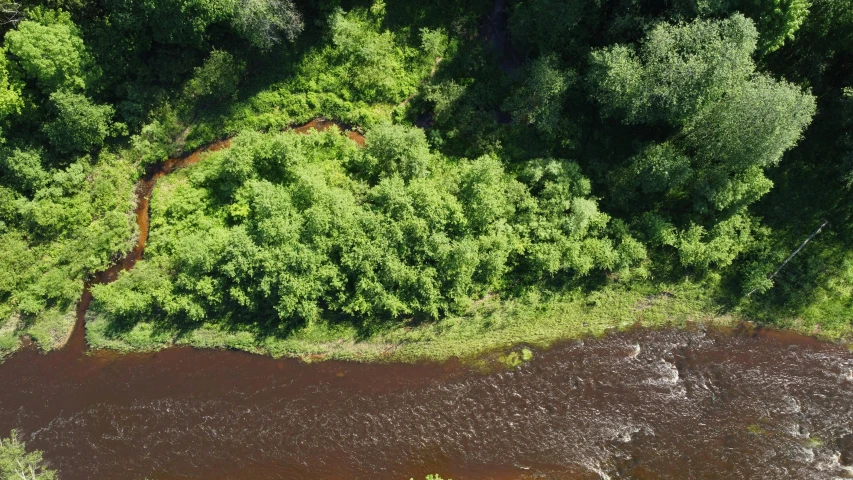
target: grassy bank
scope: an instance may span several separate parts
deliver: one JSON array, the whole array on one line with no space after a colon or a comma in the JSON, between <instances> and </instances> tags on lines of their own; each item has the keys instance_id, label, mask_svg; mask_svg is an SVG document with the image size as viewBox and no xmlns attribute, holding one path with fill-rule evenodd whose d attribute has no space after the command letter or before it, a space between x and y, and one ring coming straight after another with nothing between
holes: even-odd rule
<instances>
[{"instance_id":1,"label":"grassy bank","mask_svg":"<svg viewBox=\"0 0 853 480\"><path fill-rule=\"evenodd\" d=\"M62 348L66 343L75 325L76 317L73 305L67 310L53 309L45 312L37 318L28 322L24 322L17 316L10 316L0 327L0 360L13 353L23 345L21 339L25 336L37 342L41 351L48 352Z\"/></svg>"},{"instance_id":2,"label":"grassy bank","mask_svg":"<svg viewBox=\"0 0 853 480\"><path fill-rule=\"evenodd\" d=\"M556 341L601 335L638 325L651 328L692 324L725 325L766 317L762 324L814 336L829 341L849 341L853 333L843 315L830 317L819 311L796 315L780 311L758 315L755 303L730 307L709 296L709 286L685 283L633 286L629 289L616 285L592 293L574 292L551 297L502 300L493 297L479 301L464 314L435 322L418 324L410 319L383 327L325 320L310 323L285 334L225 324L207 323L190 330L177 330L154 319L136 324L129 330L117 331L108 317L91 311L87 319L87 340L91 349L109 349L124 352L153 351L180 345L202 348L234 349L276 357L295 357L310 361L329 359L364 361L442 361L451 357L472 358L485 352L523 346L546 348ZM0 359L18 349L22 333L36 339L43 352L61 348L74 326L73 310L48 321L37 322L22 330L13 317L0 330ZM824 305L843 304L837 299Z\"/></svg>"},{"instance_id":3,"label":"grassy bank","mask_svg":"<svg viewBox=\"0 0 853 480\"><path fill-rule=\"evenodd\" d=\"M110 320L93 314L88 321L87 338L92 348L108 348L127 352L156 350L175 345L185 345L201 348L227 348L280 357L299 357L306 360L333 359L364 361L442 361L451 357L472 358L487 351L506 350L519 346L545 348L557 341L599 335L638 325L645 327L683 326L689 323L728 325L745 319L741 314L726 311L706 294L702 286L685 283L676 285L649 285L628 290L615 286L588 294L576 292L551 298L530 298L501 301L493 298L480 301L464 315L444 319L434 323L416 325L409 321L402 321L390 327L371 329L368 325L360 329L348 324L336 324L330 321L312 322L284 336L208 323L191 330L179 332L154 322L141 322L125 332L110 331ZM818 324L801 318L786 321L788 327L805 334L815 334L827 340L849 338L850 328L842 323L815 328Z\"/></svg>"}]
</instances>

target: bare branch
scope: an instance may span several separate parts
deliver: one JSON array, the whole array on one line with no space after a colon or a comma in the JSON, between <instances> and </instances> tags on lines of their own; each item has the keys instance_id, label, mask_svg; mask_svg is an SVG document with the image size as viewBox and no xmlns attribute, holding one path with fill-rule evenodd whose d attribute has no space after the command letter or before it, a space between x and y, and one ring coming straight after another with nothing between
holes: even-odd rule
<instances>
[{"instance_id":1,"label":"bare branch","mask_svg":"<svg viewBox=\"0 0 853 480\"><path fill-rule=\"evenodd\" d=\"M789 261L803 249L807 243L813 239L829 222L825 219L821 225L792 253L786 259L768 278L768 280L772 280L789 262ZM759 289L755 288L748 293L747 297L752 296L750 295Z\"/></svg>"},{"instance_id":2,"label":"bare branch","mask_svg":"<svg viewBox=\"0 0 853 480\"><path fill-rule=\"evenodd\" d=\"M25 16L20 3L16 1L8 0L0 0L0 24L5 25L17 25Z\"/></svg>"}]
</instances>

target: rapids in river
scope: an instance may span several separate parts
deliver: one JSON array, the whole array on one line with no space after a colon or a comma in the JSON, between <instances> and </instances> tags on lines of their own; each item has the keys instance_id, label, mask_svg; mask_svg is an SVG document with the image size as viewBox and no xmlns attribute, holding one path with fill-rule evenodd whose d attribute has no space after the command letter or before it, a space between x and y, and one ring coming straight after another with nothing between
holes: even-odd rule
<instances>
[{"instance_id":1,"label":"rapids in river","mask_svg":"<svg viewBox=\"0 0 853 480\"><path fill-rule=\"evenodd\" d=\"M559 344L515 369L481 373L453 361L442 364L363 364L329 361L309 365L293 359L275 359L238 352L174 348L155 353L124 355L106 351L86 352L82 323L90 298L87 288L78 307L79 323L66 349L43 355L32 345L0 364L0 433L17 427L30 447L42 450L62 479L406 479L436 473L452 479L820 479L853 478L853 353L845 347L791 334L744 327L728 331L697 326L688 329L634 330ZM200 158L197 153L156 166L137 186L141 244L111 270L93 278L92 282L111 281L120 270L130 268L142 255L147 234L147 202L157 178ZM364 141L356 132L349 133L351 139Z\"/></svg>"}]
</instances>

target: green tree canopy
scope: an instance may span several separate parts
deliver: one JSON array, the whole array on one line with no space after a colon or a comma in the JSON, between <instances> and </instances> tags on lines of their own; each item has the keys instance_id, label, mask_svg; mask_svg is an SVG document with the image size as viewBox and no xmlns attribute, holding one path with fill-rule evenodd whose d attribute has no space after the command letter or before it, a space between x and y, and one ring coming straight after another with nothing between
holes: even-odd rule
<instances>
[{"instance_id":1,"label":"green tree canopy","mask_svg":"<svg viewBox=\"0 0 853 480\"><path fill-rule=\"evenodd\" d=\"M15 187L18 191L32 194L47 184L49 176L43 167L40 152L32 150L21 150L17 148L0 153L0 171L2 171L2 178L4 184Z\"/></svg>"},{"instance_id":2,"label":"green tree canopy","mask_svg":"<svg viewBox=\"0 0 853 480\"><path fill-rule=\"evenodd\" d=\"M353 164L358 174L374 181L381 178L397 175L406 180L424 177L429 174L431 159L428 143L423 131L416 128L409 128L399 125L383 124L372 128L366 137L366 148L358 161Z\"/></svg>"},{"instance_id":3,"label":"green tree canopy","mask_svg":"<svg viewBox=\"0 0 853 480\"><path fill-rule=\"evenodd\" d=\"M62 89L82 90L86 88L93 66L93 60L82 39L79 30L74 24L67 13L37 10L30 20L21 21L14 29L7 32L5 38L5 46L18 68L14 71L25 81L31 81L47 94Z\"/></svg>"},{"instance_id":4,"label":"green tree canopy","mask_svg":"<svg viewBox=\"0 0 853 480\"><path fill-rule=\"evenodd\" d=\"M515 94L508 99L504 107L512 113L514 121L519 124L533 125L547 137L552 138L556 135L564 121L562 117L563 106L568 88L576 81L576 76L573 71L562 70L555 55L537 57L531 64L525 81Z\"/></svg>"},{"instance_id":5,"label":"green tree canopy","mask_svg":"<svg viewBox=\"0 0 853 480\"><path fill-rule=\"evenodd\" d=\"M685 130L685 148L695 153L694 164L701 178L695 189L705 198L698 205L700 209L724 210L734 205L748 205L770 190L770 184L763 177L761 170L779 162L784 152L796 144L815 112L816 106L814 97L805 93L798 87L761 76L746 83L740 89L697 115Z\"/></svg>"},{"instance_id":6,"label":"green tree canopy","mask_svg":"<svg viewBox=\"0 0 853 480\"><path fill-rule=\"evenodd\" d=\"M644 39L637 55L630 46L616 46L595 50L592 55L591 88L605 115L615 116L626 123L652 125L664 121L672 132L666 140L649 142L617 169L608 180L614 191L613 198L626 209L636 212L639 204L648 215L644 220L649 237L661 245L670 245L680 249L683 264L706 267L711 264L726 265L748 246L754 223L744 209L769 191L773 184L764 175L765 169L779 162L784 152L794 146L811 120L816 108L814 97L794 85L757 74L751 56L756 47L757 33L749 19L736 15L726 20L697 20L689 24L661 24L653 28Z\"/></svg>"},{"instance_id":7,"label":"green tree canopy","mask_svg":"<svg viewBox=\"0 0 853 480\"><path fill-rule=\"evenodd\" d=\"M758 35L753 23L740 14L725 20L698 20L685 24L660 23L647 34L639 47L619 45L594 50L591 57L591 70L588 76L594 99L599 102L605 115L615 116L629 124L667 122L673 125L680 125L704 107L720 99L723 95L735 90L747 80L755 69L751 57L755 49Z\"/></svg>"},{"instance_id":8,"label":"green tree canopy","mask_svg":"<svg viewBox=\"0 0 853 480\"><path fill-rule=\"evenodd\" d=\"M231 97L235 94L242 75L246 67L245 62L239 60L228 52L220 50L213 50L202 66L196 68L192 77L188 82L185 89L186 93L193 97L209 97L221 100Z\"/></svg>"},{"instance_id":9,"label":"green tree canopy","mask_svg":"<svg viewBox=\"0 0 853 480\"><path fill-rule=\"evenodd\" d=\"M792 39L805 20L813 3L809 0L747 0L745 4L745 10L755 21L760 34L758 48L759 53L770 53L780 48L788 40Z\"/></svg>"},{"instance_id":10,"label":"green tree canopy","mask_svg":"<svg viewBox=\"0 0 853 480\"><path fill-rule=\"evenodd\" d=\"M327 310L366 319L414 315L434 317L466 307L473 298L503 288L510 277L529 284L560 275L577 278L597 269L628 269L646 257L643 248L627 235L611 235L608 216L600 212L578 165L554 160L532 162L520 182L493 156L452 161L429 150L421 129L384 124L367 132L367 148L358 151L351 141L333 131L308 135L243 133L234 139L231 149L213 154L202 163L165 181L178 183L158 189L151 207L154 220L144 262L112 284L93 287L102 310L121 319L160 311L176 319L200 321L238 314L241 319L273 314L283 325L314 319Z\"/></svg>"},{"instance_id":11,"label":"green tree canopy","mask_svg":"<svg viewBox=\"0 0 853 480\"><path fill-rule=\"evenodd\" d=\"M283 40L293 41L304 27L302 17L292 0L236 0L236 6L232 22L240 33L259 49L270 49Z\"/></svg>"},{"instance_id":12,"label":"green tree canopy","mask_svg":"<svg viewBox=\"0 0 853 480\"><path fill-rule=\"evenodd\" d=\"M112 121L114 110L110 105L95 105L84 95L63 90L52 93L50 96L55 116L53 121L44 126L44 130L53 146L62 153L84 152L101 147L114 128Z\"/></svg>"},{"instance_id":13,"label":"green tree canopy","mask_svg":"<svg viewBox=\"0 0 853 480\"><path fill-rule=\"evenodd\" d=\"M20 111L23 103L21 96L21 85L10 75L9 68L9 61L7 57L7 53L5 49L0 49L0 121L4 120L8 117Z\"/></svg>"}]
</instances>

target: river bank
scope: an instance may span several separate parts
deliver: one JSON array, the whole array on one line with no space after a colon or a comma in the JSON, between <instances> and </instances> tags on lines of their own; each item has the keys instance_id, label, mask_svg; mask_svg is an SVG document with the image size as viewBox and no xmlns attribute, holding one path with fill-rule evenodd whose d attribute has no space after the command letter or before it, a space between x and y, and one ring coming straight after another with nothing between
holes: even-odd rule
<instances>
[{"instance_id":1,"label":"river bank","mask_svg":"<svg viewBox=\"0 0 853 480\"><path fill-rule=\"evenodd\" d=\"M337 325L332 322L314 322L292 332L286 337L264 336L250 330L240 330L210 323L189 332L168 331L154 322L141 322L129 331L111 335L108 320L94 315L87 320L87 342L91 348L131 352L155 351L176 346L240 350L268 356L300 358L307 361L328 360L346 360L364 362L393 362L444 361L456 357L476 362L492 351L501 355L527 347L543 349L562 341L600 336L637 327L656 329L667 327L756 325L739 316L722 314L704 294L701 287L685 284L660 290L651 288L645 291L609 289L593 295L566 295L544 302L536 299L506 301L487 299L478 304L468 315L445 318L435 322L420 325L403 322L367 336L354 327ZM818 332L814 327L806 328L792 320L785 331L809 336L826 342L848 344L849 332L829 331Z\"/></svg>"},{"instance_id":2,"label":"river bank","mask_svg":"<svg viewBox=\"0 0 853 480\"><path fill-rule=\"evenodd\" d=\"M106 270L91 277L86 283L76 309L58 320L28 327L26 339L16 339L13 318L0 331L0 358L7 356L33 339L44 352L65 348L81 352L88 350L112 350L122 352L149 352L177 346L239 350L278 358L285 357L300 358L306 361L329 360L347 360L365 362L390 362L445 361L454 357L475 361L495 351L500 359L525 347L544 349L559 341L598 336L633 327L657 328L698 324L731 326L752 320L739 309L721 305L719 299L710 294L716 286L687 280L677 284L632 282L628 287L615 282L590 292L581 290L504 299L491 295L473 302L463 314L430 321L409 318L372 323L323 317L282 333L238 324L209 322L189 328L180 328L155 319L138 321L129 328L116 328L115 322L100 312L90 310L91 286L116 281L120 272L130 270L143 256L150 227L150 202L156 191L158 179L202 161L207 153L231 147L227 138L150 167L135 188L136 241L133 248ZM849 322L840 321L823 325L814 319L780 318L771 326L830 341L844 342L852 337ZM285 128L300 135L336 129L360 147L365 145L365 137L353 127L322 118L316 118L310 122Z\"/></svg>"},{"instance_id":3,"label":"river bank","mask_svg":"<svg viewBox=\"0 0 853 480\"><path fill-rule=\"evenodd\" d=\"M602 335L639 326L649 328L698 324L730 326L742 322L739 318L715 312L713 303L704 296L701 288L689 284L656 291L607 289L591 295L578 292L544 300L532 298L509 300L486 298L473 306L468 314L419 324L411 320L378 329L367 326L362 330L351 324L328 321L311 322L288 333L287 337L277 337L248 329L240 330L232 326L209 323L190 331L171 331L156 322L139 322L129 331L113 332L108 319L92 314L87 318L86 340L90 348L134 352L154 351L175 346L240 350L275 357L293 357L311 361L323 359L390 362L445 361L453 357L473 360L488 352L517 350L523 347L546 348L556 342Z\"/></svg>"}]
</instances>

